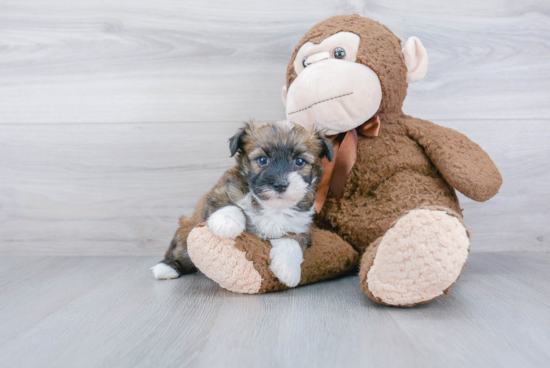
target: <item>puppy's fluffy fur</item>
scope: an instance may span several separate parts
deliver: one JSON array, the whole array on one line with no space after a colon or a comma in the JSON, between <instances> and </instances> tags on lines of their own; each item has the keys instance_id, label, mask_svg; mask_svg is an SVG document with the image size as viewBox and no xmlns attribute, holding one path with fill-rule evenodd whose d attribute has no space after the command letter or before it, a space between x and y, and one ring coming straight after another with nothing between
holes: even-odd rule
<instances>
[{"instance_id":1,"label":"puppy's fluffy fur","mask_svg":"<svg viewBox=\"0 0 550 368\"><path fill-rule=\"evenodd\" d=\"M229 141L231 156L236 156L236 165L225 173L218 183L199 203L192 219L181 217L180 226L163 261L152 269L156 278L174 278L197 270L186 253L186 238L191 229L200 222L206 221L212 233L220 237L233 239L245 231L271 242L272 246L270 257L272 261L270 268L280 281L290 287L296 286L300 280L300 266L303 260L303 251L311 244L311 229L315 195L323 170L321 159L326 158L331 161L333 156L332 143L318 130L304 128L287 121L283 121L260 126L255 122L247 123Z\"/></svg>"}]
</instances>

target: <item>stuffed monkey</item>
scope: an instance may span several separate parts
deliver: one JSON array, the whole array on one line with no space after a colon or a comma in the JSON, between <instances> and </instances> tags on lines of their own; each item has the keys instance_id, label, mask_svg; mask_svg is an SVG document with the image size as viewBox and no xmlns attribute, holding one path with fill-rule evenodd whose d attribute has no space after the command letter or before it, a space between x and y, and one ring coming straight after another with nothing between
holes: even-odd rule
<instances>
[{"instance_id":1,"label":"stuffed monkey","mask_svg":"<svg viewBox=\"0 0 550 368\"><path fill-rule=\"evenodd\" d=\"M332 17L316 25L304 35L296 47L287 69L286 85L282 88L287 119L304 126L316 125L325 129L335 145L336 157L333 164L325 163L325 173L316 198L317 217L312 246L304 254L301 285L333 278L359 265L359 279L365 294L376 302L398 306L410 306L430 301L446 293L458 279L465 265L469 250L469 233L464 223L455 189L478 202L488 200L497 193L502 182L501 175L488 155L476 144L460 133L404 114L402 110L408 84L423 79L427 69L427 53L420 41L414 37L409 38L402 50L400 40L386 27L375 21L356 15ZM247 234L232 240L215 238L203 224L191 230L187 240L190 259L206 275L228 290L245 293L258 293L286 289L268 269L270 244ZM191 226L184 218L181 237L185 238Z\"/></svg>"}]
</instances>

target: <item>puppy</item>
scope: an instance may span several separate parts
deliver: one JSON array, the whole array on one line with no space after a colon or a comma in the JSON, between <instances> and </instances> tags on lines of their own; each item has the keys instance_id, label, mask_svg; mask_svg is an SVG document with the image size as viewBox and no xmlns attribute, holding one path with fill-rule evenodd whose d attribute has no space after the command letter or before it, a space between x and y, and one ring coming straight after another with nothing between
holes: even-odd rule
<instances>
[{"instance_id":1,"label":"puppy","mask_svg":"<svg viewBox=\"0 0 550 368\"><path fill-rule=\"evenodd\" d=\"M255 122L247 123L229 141L231 156L236 156L236 165L225 173L218 183L199 203L192 218L180 218L180 226L163 261L152 268L156 279L174 278L196 270L187 253L187 235L198 223L206 221L211 232L218 237L233 239L245 231L272 243L270 254L271 262L270 269L283 284L294 288L300 281L303 252L311 243L311 231L316 190L323 173L322 158L333 159L333 148L331 142L318 129L307 129L285 120L260 126Z\"/></svg>"}]
</instances>

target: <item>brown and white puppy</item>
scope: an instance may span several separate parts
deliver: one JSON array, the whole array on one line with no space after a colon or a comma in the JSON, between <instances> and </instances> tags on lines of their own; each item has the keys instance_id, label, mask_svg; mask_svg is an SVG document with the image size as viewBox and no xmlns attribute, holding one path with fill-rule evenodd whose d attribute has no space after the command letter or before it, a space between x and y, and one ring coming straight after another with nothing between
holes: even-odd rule
<instances>
[{"instance_id":1,"label":"brown and white puppy","mask_svg":"<svg viewBox=\"0 0 550 368\"><path fill-rule=\"evenodd\" d=\"M236 165L225 173L219 182L206 196L205 200L197 208L194 217L198 223L206 221L211 232L219 237L233 239L245 231L271 242L272 248L270 254L271 262L270 269L282 283L290 287L296 286L300 282L303 251L310 245L316 189L323 174L322 157L332 161L333 149L331 142L317 128L305 128L285 120L261 126L254 122L245 124L229 141L231 156L236 156ZM186 250L186 239L188 231L179 231L172 242L164 261L152 268L156 278L173 278L195 270Z\"/></svg>"}]
</instances>

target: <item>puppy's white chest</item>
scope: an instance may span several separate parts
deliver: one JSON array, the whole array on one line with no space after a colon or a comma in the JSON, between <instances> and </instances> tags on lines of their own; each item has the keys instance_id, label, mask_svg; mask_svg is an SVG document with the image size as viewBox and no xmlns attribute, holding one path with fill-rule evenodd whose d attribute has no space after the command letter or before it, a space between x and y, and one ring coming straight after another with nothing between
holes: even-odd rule
<instances>
[{"instance_id":1,"label":"puppy's white chest","mask_svg":"<svg viewBox=\"0 0 550 368\"><path fill-rule=\"evenodd\" d=\"M264 207L260 209L255 209L251 204L250 198L244 198L239 204L247 216L247 227L246 231L255 235L265 240L270 239L277 239L289 233L301 234L307 231L311 225L314 208L313 207L308 211L300 211L290 208L277 209L277 208Z\"/></svg>"}]
</instances>

